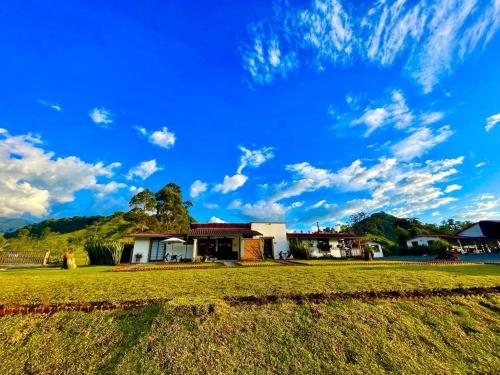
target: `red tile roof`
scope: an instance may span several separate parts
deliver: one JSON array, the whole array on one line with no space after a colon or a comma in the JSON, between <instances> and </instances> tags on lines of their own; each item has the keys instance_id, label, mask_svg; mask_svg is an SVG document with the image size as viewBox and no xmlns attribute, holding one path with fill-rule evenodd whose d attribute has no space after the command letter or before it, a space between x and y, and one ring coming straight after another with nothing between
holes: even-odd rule
<instances>
[{"instance_id":1,"label":"red tile roof","mask_svg":"<svg viewBox=\"0 0 500 375\"><path fill-rule=\"evenodd\" d=\"M287 233L287 238L298 238L298 239L302 238L307 239L328 238L361 238L361 236L353 235L355 234L345 233Z\"/></svg>"},{"instance_id":2,"label":"red tile roof","mask_svg":"<svg viewBox=\"0 0 500 375\"><path fill-rule=\"evenodd\" d=\"M148 232L138 232L134 233L126 234L125 237L153 237L160 238L179 237L185 237L187 233L168 233Z\"/></svg>"},{"instance_id":3,"label":"red tile roof","mask_svg":"<svg viewBox=\"0 0 500 375\"><path fill-rule=\"evenodd\" d=\"M192 229L188 232L188 236L193 237L231 236L248 236L252 237L258 235L263 235L259 232L255 231L248 228L234 227L201 227Z\"/></svg>"}]
</instances>

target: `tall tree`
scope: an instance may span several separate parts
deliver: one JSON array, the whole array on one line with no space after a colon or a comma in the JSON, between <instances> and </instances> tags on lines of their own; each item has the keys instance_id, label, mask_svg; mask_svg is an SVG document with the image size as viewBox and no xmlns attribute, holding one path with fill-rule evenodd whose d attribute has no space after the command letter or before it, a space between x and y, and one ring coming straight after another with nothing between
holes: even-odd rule
<instances>
[{"instance_id":1,"label":"tall tree","mask_svg":"<svg viewBox=\"0 0 500 375\"><path fill-rule=\"evenodd\" d=\"M189 213L189 209L193 204L189 201L183 201L181 189L176 183L171 182L166 185L159 191L155 194L156 202L157 216L163 229L171 231L187 231L189 228L189 224L191 220Z\"/></svg>"}]
</instances>

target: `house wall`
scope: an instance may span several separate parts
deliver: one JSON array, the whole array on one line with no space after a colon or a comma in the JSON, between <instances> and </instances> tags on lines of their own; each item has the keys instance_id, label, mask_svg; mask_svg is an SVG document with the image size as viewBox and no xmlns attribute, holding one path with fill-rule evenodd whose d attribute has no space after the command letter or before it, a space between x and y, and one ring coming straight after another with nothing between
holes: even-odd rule
<instances>
[{"instance_id":1,"label":"house wall","mask_svg":"<svg viewBox=\"0 0 500 375\"><path fill-rule=\"evenodd\" d=\"M139 263L146 263L148 262L150 243L150 239L148 238L134 238L134 246L132 256L132 263L137 263L136 258L136 254L142 254L142 257Z\"/></svg>"},{"instance_id":2,"label":"house wall","mask_svg":"<svg viewBox=\"0 0 500 375\"><path fill-rule=\"evenodd\" d=\"M282 252L286 255L289 250L288 242L286 234L286 223L266 222L252 222L251 225L251 229L262 233L263 237L273 237L274 251L273 255L275 259L279 259L279 253Z\"/></svg>"},{"instance_id":3,"label":"house wall","mask_svg":"<svg viewBox=\"0 0 500 375\"><path fill-rule=\"evenodd\" d=\"M330 238L329 241L330 251L320 251L318 247L318 240L311 240L312 250L312 257L321 257L325 255L330 255L334 257L340 258L342 257L342 253L339 247L339 239L335 238ZM353 256L360 255L363 253L359 249L355 248L351 250Z\"/></svg>"},{"instance_id":4,"label":"house wall","mask_svg":"<svg viewBox=\"0 0 500 375\"><path fill-rule=\"evenodd\" d=\"M406 241L408 248L412 248L413 246L413 242L418 242L418 245L423 246L427 246L429 245L429 241L435 241L439 239L438 237L428 237L422 236L420 237L416 237Z\"/></svg>"},{"instance_id":5,"label":"house wall","mask_svg":"<svg viewBox=\"0 0 500 375\"><path fill-rule=\"evenodd\" d=\"M165 253L167 254L167 253L171 255L176 255L179 257L193 259L193 245L191 244L174 243L175 244L167 244Z\"/></svg>"},{"instance_id":6,"label":"house wall","mask_svg":"<svg viewBox=\"0 0 500 375\"><path fill-rule=\"evenodd\" d=\"M459 233L460 236L475 237L484 237L480 227L477 223Z\"/></svg>"}]
</instances>

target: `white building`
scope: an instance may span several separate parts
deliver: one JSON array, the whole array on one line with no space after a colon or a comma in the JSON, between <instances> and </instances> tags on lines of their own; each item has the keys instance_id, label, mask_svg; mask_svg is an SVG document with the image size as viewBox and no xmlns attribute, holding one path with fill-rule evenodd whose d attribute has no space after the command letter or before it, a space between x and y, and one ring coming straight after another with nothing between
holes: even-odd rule
<instances>
[{"instance_id":1,"label":"white building","mask_svg":"<svg viewBox=\"0 0 500 375\"><path fill-rule=\"evenodd\" d=\"M312 257L318 258L326 256L329 256L337 258L348 257L361 257L364 255L363 248L365 244L371 245L374 250L373 258L380 258L384 256L383 254L381 245L372 241L366 242L362 237L347 233L331 233L317 232L315 233L288 233L287 236L289 242L306 242L311 245L312 253Z\"/></svg>"},{"instance_id":2,"label":"white building","mask_svg":"<svg viewBox=\"0 0 500 375\"><path fill-rule=\"evenodd\" d=\"M452 246L454 248L463 253L479 253L496 251L500 251L500 220L484 220L473 224L464 230L454 235L422 235L406 240L408 248L420 246L429 246L434 240L441 239L448 241Z\"/></svg>"},{"instance_id":3,"label":"white building","mask_svg":"<svg viewBox=\"0 0 500 375\"><path fill-rule=\"evenodd\" d=\"M134 233L127 235L134 238L134 246L130 261L134 263L143 263L177 259L184 259L195 260L202 259L225 260L247 260L269 258L279 259L280 253L285 254L289 251L286 233L286 225L282 222L253 222L249 223L191 223L188 233Z\"/></svg>"}]
</instances>

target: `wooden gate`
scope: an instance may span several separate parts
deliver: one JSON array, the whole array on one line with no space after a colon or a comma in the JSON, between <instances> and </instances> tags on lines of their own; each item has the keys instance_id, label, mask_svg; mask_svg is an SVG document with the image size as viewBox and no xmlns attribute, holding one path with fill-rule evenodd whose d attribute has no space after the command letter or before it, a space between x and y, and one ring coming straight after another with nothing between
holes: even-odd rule
<instances>
[{"instance_id":1,"label":"wooden gate","mask_svg":"<svg viewBox=\"0 0 500 375\"><path fill-rule=\"evenodd\" d=\"M244 242L244 253L242 259L243 260L258 260L262 259L261 243L261 239L245 239Z\"/></svg>"}]
</instances>

